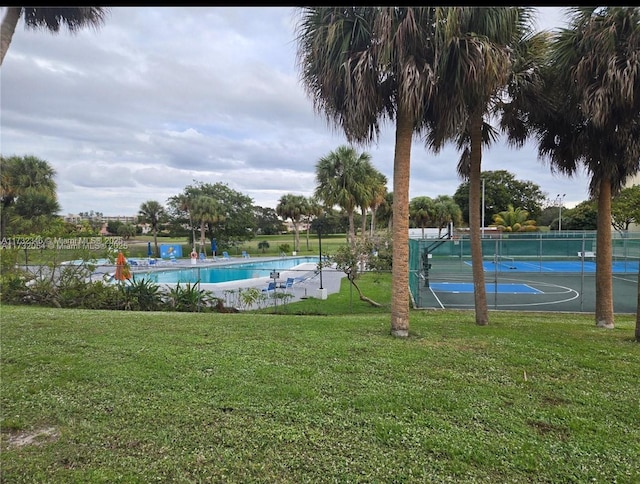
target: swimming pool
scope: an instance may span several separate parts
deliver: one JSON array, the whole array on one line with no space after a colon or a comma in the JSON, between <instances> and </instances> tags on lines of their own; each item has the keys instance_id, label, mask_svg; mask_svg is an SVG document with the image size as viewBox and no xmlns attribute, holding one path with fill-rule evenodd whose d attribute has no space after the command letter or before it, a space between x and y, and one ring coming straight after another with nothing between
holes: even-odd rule
<instances>
[{"instance_id":1,"label":"swimming pool","mask_svg":"<svg viewBox=\"0 0 640 484\"><path fill-rule=\"evenodd\" d=\"M264 277L270 277L272 271L289 270L301 264L318 262L318 257L297 257L299 258L276 259L258 262L237 263L225 265L207 267L185 268L144 272L135 272L135 279L143 278L155 283L168 283L172 284L179 283L214 283L227 282Z\"/></svg>"}]
</instances>

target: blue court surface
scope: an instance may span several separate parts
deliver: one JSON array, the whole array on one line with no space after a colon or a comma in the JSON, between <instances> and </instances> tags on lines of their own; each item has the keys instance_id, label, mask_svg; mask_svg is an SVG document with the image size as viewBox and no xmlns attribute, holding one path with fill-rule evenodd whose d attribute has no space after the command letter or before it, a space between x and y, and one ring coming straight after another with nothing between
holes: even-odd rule
<instances>
[{"instance_id":1,"label":"blue court surface","mask_svg":"<svg viewBox=\"0 0 640 484\"><path fill-rule=\"evenodd\" d=\"M534 261L522 261L502 258L498 262L490 261L483 262L484 272L534 272L560 273L567 272L595 272L596 266L595 261ZM612 264L612 272L619 273L638 272L638 261L629 260L627 261L614 261ZM470 265L470 262L465 262Z\"/></svg>"},{"instance_id":2,"label":"blue court surface","mask_svg":"<svg viewBox=\"0 0 640 484\"><path fill-rule=\"evenodd\" d=\"M543 292L526 284L518 283L485 283L486 293L493 293L495 292L503 294L543 294ZM474 293L474 287L473 283L435 282L428 286L434 291L457 293Z\"/></svg>"}]
</instances>

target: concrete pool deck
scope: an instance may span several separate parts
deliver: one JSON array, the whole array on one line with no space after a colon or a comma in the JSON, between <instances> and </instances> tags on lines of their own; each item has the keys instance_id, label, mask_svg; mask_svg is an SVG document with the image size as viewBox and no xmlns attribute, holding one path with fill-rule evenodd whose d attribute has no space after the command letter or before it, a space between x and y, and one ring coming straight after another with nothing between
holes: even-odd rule
<instances>
[{"instance_id":1,"label":"concrete pool deck","mask_svg":"<svg viewBox=\"0 0 640 484\"><path fill-rule=\"evenodd\" d=\"M332 267L323 267L322 272L322 280L321 282L316 262L304 262L291 269L279 269L279 277L276 281L278 286L283 285L288 278L293 278L297 281L286 292L290 295L286 300L287 304L311 297L323 299L330 294L339 292L342 278L347 277L345 273ZM191 259L185 258L170 261L164 260L151 264L134 265L130 266L132 275L145 272L201 268L223 267L244 263L278 261L286 259L310 258L302 256L256 257L250 258L238 257L197 260L196 264L192 264ZM235 292L248 288L266 289L268 284L274 280L266 276L257 278L245 279L216 283L200 283L200 288L211 292L215 296L224 300L226 305L232 306L231 295ZM93 275L99 277L115 272L115 265L98 266ZM172 283L158 283L162 286L176 286ZM286 290L278 287L275 292L282 292ZM143 259L135 258L136 262Z\"/></svg>"}]
</instances>

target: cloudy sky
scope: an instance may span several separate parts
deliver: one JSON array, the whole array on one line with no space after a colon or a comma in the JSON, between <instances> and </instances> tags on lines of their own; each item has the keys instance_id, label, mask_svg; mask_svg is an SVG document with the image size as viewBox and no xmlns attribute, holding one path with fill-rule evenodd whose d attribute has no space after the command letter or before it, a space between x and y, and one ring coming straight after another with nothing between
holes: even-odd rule
<instances>
[{"instance_id":1,"label":"cloudy sky","mask_svg":"<svg viewBox=\"0 0 640 484\"><path fill-rule=\"evenodd\" d=\"M256 205L275 208L282 194L290 193L310 196L315 186L315 163L347 140L316 113L298 78L295 37L296 9L292 7L113 7L100 30L86 29L73 36L65 30L56 35L41 31L26 31L21 20L0 71L1 106L0 145L2 156L33 155L50 163L55 169L62 214L93 210L109 215L134 215L145 200L156 200L162 203L196 181L208 183L221 182L253 199ZM587 198L588 178L583 174L570 178L552 174L547 165L538 159L534 144L516 150L501 141L483 153L482 170L508 170L521 180L536 182L551 201L564 194L564 205L569 208ZM461 183L455 172L459 155L451 145L435 156L418 138L412 148L410 197L452 195ZM377 144L355 147L369 153L376 168L387 176L392 191L394 126L386 125ZM552 29L566 25L564 9L556 7L538 8L538 29Z\"/></svg>"}]
</instances>

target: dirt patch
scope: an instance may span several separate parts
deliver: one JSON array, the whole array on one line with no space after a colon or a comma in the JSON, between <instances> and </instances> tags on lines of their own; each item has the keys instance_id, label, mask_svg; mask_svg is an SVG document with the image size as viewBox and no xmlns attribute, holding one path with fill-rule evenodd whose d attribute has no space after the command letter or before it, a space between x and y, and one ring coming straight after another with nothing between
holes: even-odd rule
<instances>
[{"instance_id":1,"label":"dirt patch","mask_svg":"<svg viewBox=\"0 0 640 484\"><path fill-rule=\"evenodd\" d=\"M58 430L53 427L46 428L42 428L27 432L22 432L10 435L7 442L8 447L23 447L29 445L41 445L45 443L52 442L58 439L60 435Z\"/></svg>"}]
</instances>

